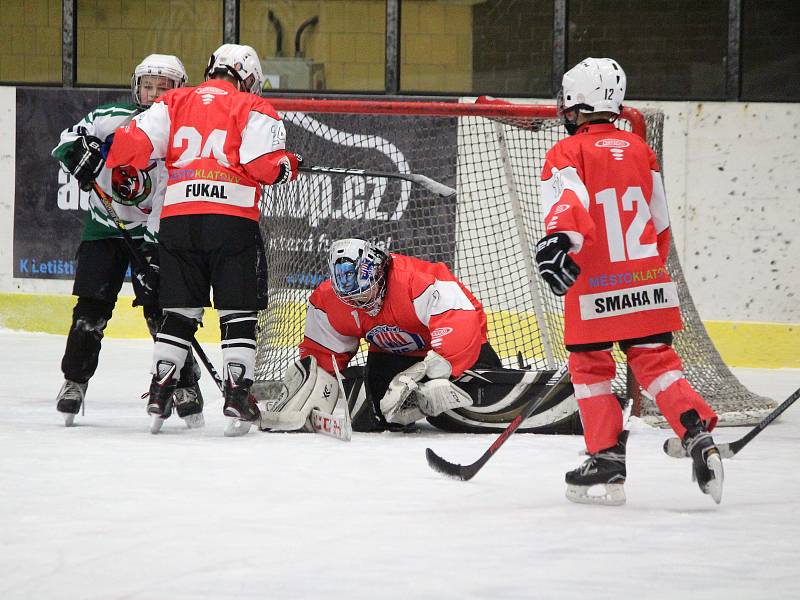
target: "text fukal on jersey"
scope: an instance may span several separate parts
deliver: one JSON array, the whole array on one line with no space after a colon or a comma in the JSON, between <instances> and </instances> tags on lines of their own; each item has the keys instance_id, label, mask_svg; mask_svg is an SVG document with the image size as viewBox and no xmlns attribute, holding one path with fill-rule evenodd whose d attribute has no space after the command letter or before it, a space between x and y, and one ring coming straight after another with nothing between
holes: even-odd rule
<instances>
[{"instance_id":1,"label":"text fukal on jersey","mask_svg":"<svg viewBox=\"0 0 800 600\"><path fill-rule=\"evenodd\" d=\"M229 199L225 192L225 186L220 184L198 183L189 183L186 185L185 196L187 198L210 198L222 200L227 200Z\"/></svg>"},{"instance_id":2,"label":"text fukal on jersey","mask_svg":"<svg viewBox=\"0 0 800 600\"><path fill-rule=\"evenodd\" d=\"M246 208L253 205L256 191L250 186L231 182L225 182L202 180L171 182L167 189L164 202L165 206L200 200L204 200L221 204Z\"/></svg>"}]
</instances>

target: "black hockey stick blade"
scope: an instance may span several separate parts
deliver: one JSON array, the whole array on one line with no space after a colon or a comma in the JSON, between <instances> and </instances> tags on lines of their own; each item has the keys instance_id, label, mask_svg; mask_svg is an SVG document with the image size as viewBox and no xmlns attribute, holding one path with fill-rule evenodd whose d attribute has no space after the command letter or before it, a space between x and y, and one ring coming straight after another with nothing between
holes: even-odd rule
<instances>
[{"instance_id":1,"label":"black hockey stick blade","mask_svg":"<svg viewBox=\"0 0 800 600\"><path fill-rule=\"evenodd\" d=\"M446 476L464 481L472 479L483 466L527 418L531 416L538 408L548 402L563 385L568 385L570 380L566 362L560 369L553 374L546 384L548 388L547 392L537 398L532 399L524 411L517 415L478 460L468 465L462 465L450 462L437 455L431 448L426 448L426 460L432 469Z\"/></svg>"},{"instance_id":2,"label":"black hockey stick blade","mask_svg":"<svg viewBox=\"0 0 800 600\"><path fill-rule=\"evenodd\" d=\"M449 198L456 194L456 190L421 174L373 171L367 170L335 167L315 166L304 166L299 167L300 172L309 173L339 174L348 175L356 175L366 177L378 177L382 178L406 180L421 186L440 197L445 198Z\"/></svg>"},{"instance_id":3,"label":"black hockey stick blade","mask_svg":"<svg viewBox=\"0 0 800 600\"><path fill-rule=\"evenodd\" d=\"M444 475L452 478L467 481L471 479L488 459L488 456L484 455L476 462L466 466L449 462L438 455L431 448L426 448L426 460L431 469Z\"/></svg>"},{"instance_id":4,"label":"black hockey stick blade","mask_svg":"<svg viewBox=\"0 0 800 600\"><path fill-rule=\"evenodd\" d=\"M800 387L785 400L746 434L738 440L728 443L716 444L722 458L732 458L740 451L755 437L799 398L800 398ZM675 437L666 440L663 447L664 452L669 456L675 458L683 458L688 456L679 438Z\"/></svg>"}]
</instances>

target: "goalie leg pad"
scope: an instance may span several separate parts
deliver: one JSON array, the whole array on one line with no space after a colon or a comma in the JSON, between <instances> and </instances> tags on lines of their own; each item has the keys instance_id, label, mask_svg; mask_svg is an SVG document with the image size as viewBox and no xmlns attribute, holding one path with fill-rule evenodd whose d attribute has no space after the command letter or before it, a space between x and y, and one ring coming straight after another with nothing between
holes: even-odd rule
<instances>
[{"instance_id":1,"label":"goalie leg pad","mask_svg":"<svg viewBox=\"0 0 800 600\"><path fill-rule=\"evenodd\" d=\"M315 408L324 413L331 413L336 403L339 391L336 379L324 370L318 367L316 359L310 355L291 364L282 380L283 388L277 400L266 402L265 410L261 412L261 428L277 431L293 431L302 429L309 432L314 432L310 419L311 411Z\"/></svg>"},{"instance_id":2,"label":"goalie leg pad","mask_svg":"<svg viewBox=\"0 0 800 600\"><path fill-rule=\"evenodd\" d=\"M427 416L436 416L448 410L470 406L473 404L473 399L468 393L446 379L436 379L420 384L417 394L419 406L420 410Z\"/></svg>"}]
</instances>

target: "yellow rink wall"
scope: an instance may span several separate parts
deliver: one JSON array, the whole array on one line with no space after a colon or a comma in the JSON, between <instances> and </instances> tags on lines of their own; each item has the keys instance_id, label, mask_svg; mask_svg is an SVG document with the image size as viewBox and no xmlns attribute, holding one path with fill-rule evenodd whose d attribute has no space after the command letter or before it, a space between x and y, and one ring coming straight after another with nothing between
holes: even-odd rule
<instances>
[{"instance_id":1,"label":"yellow rink wall","mask_svg":"<svg viewBox=\"0 0 800 600\"><path fill-rule=\"evenodd\" d=\"M771 368L800 368L800 324L744 322L705 321L706 329L726 364L732 367ZM8 329L66 335L70 325L75 298L67 295L39 294L0 294L0 327ZM120 338L149 338L140 308L131 307L132 297L120 297L106 332L106 336ZM202 342L219 342L220 336L217 312L207 308L204 320L205 326L198 331L198 340ZM489 320L500 320L508 326L508 316L488 315Z\"/></svg>"}]
</instances>

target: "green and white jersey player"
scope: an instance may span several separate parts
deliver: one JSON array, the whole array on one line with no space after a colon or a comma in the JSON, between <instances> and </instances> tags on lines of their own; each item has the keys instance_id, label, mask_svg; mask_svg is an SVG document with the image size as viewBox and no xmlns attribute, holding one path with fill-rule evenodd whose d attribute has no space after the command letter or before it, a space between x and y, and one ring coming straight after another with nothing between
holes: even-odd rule
<instances>
[{"instance_id":1,"label":"green and white jersey player","mask_svg":"<svg viewBox=\"0 0 800 600\"><path fill-rule=\"evenodd\" d=\"M143 170L126 167L107 169L104 162L117 128L125 126L165 91L186 85L187 75L181 60L171 55L153 54L146 57L135 69L131 79L132 103L106 104L93 110L77 123L63 131L52 153L63 169L72 175L84 191L91 191L90 202L78 251L73 294L78 297L61 365L65 380L57 399L57 407L69 427L83 404L88 383L97 367L104 329L110 319L128 267L133 271L132 282L137 304L141 304L150 331L154 336L161 318L157 286L157 249L156 238L168 173L163 162L154 161ZM181 373L181 387L174 396L175 406L190 426L202 424L202 401L197 384L199 370L194 363ZM103 203L92 188L95 181L113 200L113 207L143 254L153 267L146 275L135 270L120 230L106 212Z\"/></svg>"},{"instance_id":2,"label":"green and white jersey player","mask_svg":"<svg viewBox=\"0 0 800 600\"><path fill-rule=\"evenodd\" d=\"M113 207L133 238L155 241L166 182L167 172L163 165L155 161L143 170L127 167L109 169L104 166L104 159L113 140L115 130L126 125L140 112L150 106L155 99L169 89L183 86L187 79L185 69L176 56L153 54L144 59L135 69L131 82L133 102L101 105L89 113L80 121L62 132L58 143L51 155L60 162L62 169L75 177L83 190L90 191L93 180L113 199ZM93 190L81 240L93 240L121 237L120 230L109 216L97 195Z\"/></svg>"}]
</instances>

